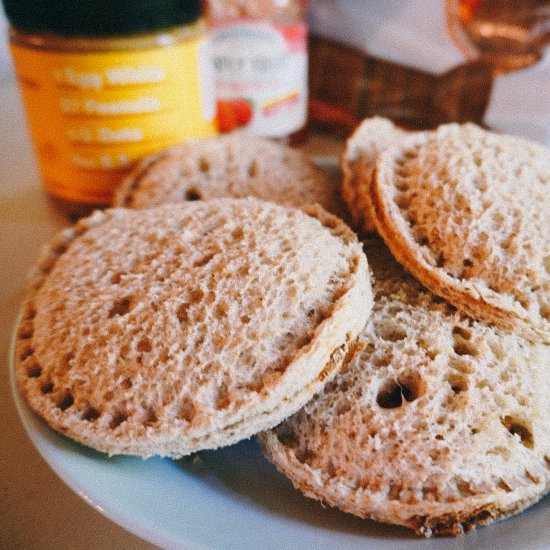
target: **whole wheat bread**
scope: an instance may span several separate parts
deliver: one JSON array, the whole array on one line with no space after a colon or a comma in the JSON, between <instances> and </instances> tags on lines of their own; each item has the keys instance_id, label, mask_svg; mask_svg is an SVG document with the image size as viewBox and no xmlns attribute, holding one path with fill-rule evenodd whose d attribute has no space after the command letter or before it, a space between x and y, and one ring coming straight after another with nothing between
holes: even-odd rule
<instances>
[{"instance_id":1,"label":"whole wheat bread","mask_svg":"<svg viewBox=\"0 0 550 550\"><path fill-rule=\"evenodd\" d=\"M432 132L416 133L379 155L370 195L373 216L378 230L399 262L432 291L474 317L535 340L550 341L550 151L543 146L518 138L491 133L471 124L462 125L450 124Z\"/></svg>"},{"instance_id":2,"label":"whole wheat bread","mask_svg":"<svg viewBox=\"0 0 550 550\"><path fill-rule=\"evenodd\" d=\"M258 436L267 456L305 495L359 516L409 527L421 535L460 535L476 527L520 511L550 490L550 394L548 387L549 346L536 344L465 317L403 272L380 242L372 241L366 252L374 272L375 301L371 320L360 336L356 352L331 382L304 408L276 428Z\"/></svg>"},{"instance_id":3,"label":"whole wheat bread","mask_svg":"<svg viewBox=\"0 0 550 550\"><path fill-rule=\"evenodd\" d=\"M317 203L330 212L342 217L344 210L338 191L338 184L330 178L303 153L276 142L244 134L236 133L198 141L190 141L163 151L141 161L121 185L115 194L114 205L138 209L152 207L167 203L227 197L242 198L250 196L284 205L297 207Z\"/></svg>"},{"instance_id":4,"label":"whole wheat bread","mask_svg":"<svg viewBox=\"0 0 550 550\"><path fill-rule=\"evenodd\" d=\"M366 259L354 233L339 219L314 206L304 211L251 199L218 199L140 210L115 209L95 213L58 235L45 251L34 274L34 290L25 305L16 343L16 380L31 407L55 429L82 443L111 454L159 455L177 457L202 449L227 445L273 426L298 409L334 375L352 342L365 323L370 310L371 296Z\"/></svg>"}]
</instances>

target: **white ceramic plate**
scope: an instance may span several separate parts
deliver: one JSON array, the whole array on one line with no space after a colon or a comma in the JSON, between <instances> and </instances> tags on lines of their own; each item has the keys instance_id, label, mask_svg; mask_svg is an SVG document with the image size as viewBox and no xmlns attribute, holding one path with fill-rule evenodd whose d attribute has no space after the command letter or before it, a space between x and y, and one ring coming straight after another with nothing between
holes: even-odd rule
<instances>
[{"instance_id":1,"label":"white ceramic plate","mask_svg":"<svg viewBox=\"0 0 550 550\"><path fill-rule=\"evenodd\" d=\"M32 442L56 473L83 499L106 516L126 529L163 548L268 549L310 549L417 550L464 550L537 549L550 548L550 497L520 515L479 530L459 539L419 539L407 530L379 524L342 513L334 509L325 509L315 501L307 499L293 489L289 481L264 459L255 443L250 440L221 450L198 453L195 457L177 461L157 458L146 460L129 457L109 457L78 444L52 430L28 408L15 388L13 358L10 365L10 377L13 394L20 417Z\"/></svg>"}]
</instances>

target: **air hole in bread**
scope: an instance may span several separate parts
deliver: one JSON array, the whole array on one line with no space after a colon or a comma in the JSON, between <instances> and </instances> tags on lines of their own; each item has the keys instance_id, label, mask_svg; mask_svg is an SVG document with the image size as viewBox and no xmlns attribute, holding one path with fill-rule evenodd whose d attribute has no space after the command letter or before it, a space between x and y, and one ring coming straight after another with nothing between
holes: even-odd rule
<instances>
[{"instance_id":1,"label":"air hole in bread","mask_svg":"<svg viewBox=\"0 0 550 550\"><path fill-rule=\"evenodd\" d=\"M64 355L63 360L63 365L68 371L71 367L71 364L74 358L74 353L72 352L68 352Z\"/></svg>"},{"instance_id":2,"label":"air hole in bread","mask_svg":"<svg viewBox=\"0 0 550 550\"><path fill-rule=\"evenodd\" d=\"M468 355L473 356L477 356L478 352L477 348L470 342L468 340L471 336L470 332L460 327L455 326L453 329L453 349L456 354L460 356Z\"/></svg>"},{"instance_id":3,"label":"air hole in bread","mask_svg":"<svg viewBox=\"0 0 550 550\"><path fill-rule=\"evenodd\" d=\"M234 240L238 241L242 240L244 236L244 232L242 228L240 227L238 227L234 229L231 234Z\"/></svg>"},{"instance_id":4,"label":"air hole in bread","mask_svg":"<svg viewBox=\"0 0 550 550\"><path fill-rule=\"evenodd\" d=\"M228 312L229 308L228 304L224 301L221 301L216 304L214 311L214 314L215 318L219 320L224 318L227 317Z\"/></svg>"},{"instance_id":5,"label":"air hole in bread","mask_svg":"<svg viewBox=\"0 0 550 550\"><path fill-rule=\"evenodd\" d=\"M69 408L73 405L74 401L73 395L69 392L68 392L63 395L63 396L58 403L58 408L63 411L64 411Z\"/></svg>"},{"instance_id":6,"label":"air hole in bread","mask_svg":"<svg viewBox=\"0 0 550 550\"><path fill-rule=\"evenodd\" d=\"M53 249L54 254L59 255L60 255L64 254L67 250L67 248L68 248L66 244L62 244L55 246Z\"/></svg>"},{"instance_id":7,"label":"air hole in bread","mask_svg":"<svg viewBox=\"0 0 550 550\"><path fill-rule=\"evenodd\" d=\"M154 424L158 422L158 417L154 409L150 408L147 412L146 419L146 424L150 425Z\"/></svg>"},{"instance_id":8,"label":"air hole in bread","mask_svg":"<svg viewBox=\"0 0 550 550\"><path fill-rule=\"evenodd\" d=\"M466 267L472 267L473 265L473 261L471 259L467 258L463 260L463 266Z\"/></svg>"},{"instance_id":9,"label":"air hole in bread","mask_svg":"<svg viewBox=\"0 0 550 550\"><path fill-rule=\"evenodd\" d=\"M150 339L146 337L144 337L138 342L137 347L137 351L140 352L151 352L152 348L152 345Z\"/></svg>"},{"instance_id":10,"label":"air hole in bread","mask_svg":"<svg viewBox=\"0 0 550 550\"><path fill-rule=\"evenodd\" d=\"M526 426L524 422L519 419L512 416L507 416L500 420L503 425L511 434L515 436L519 436L520 441L526 448L533 449L534 447L534 438L533 434L530 429Z\"/></svg>"},{"instance_id":11,"label":"air hole in bread","mask_svg":"<svg viewBox=\"0 0 550 550\"><path fill-rule=\"evenodd\" d=\"M204 157L201 156L198 163L199 169L202 173L208 173L210 170L210 164L208 160ZM190 200L194 200L192 199L187 199Z\"/></svg>"},{"instance_id":12,"label":"air hole in bread","mask_svg":"<svg viewBox=\"0 0 550 550\"><path fill-rule=\"evenodd\" d=\"M122 388L127 390L132 388L133 384L131 379L128 377L126 377L122 382L121 384Z\"/></svg>"},{"instance_id":13,"label":"air hole in bread","mask_svg":"<svg viewBox=\"0 0 550 550\"><path fill-rule=\"evenodd\" d=\"M522 308L527 309L529 309L530 304L530 300L528 296L524 295L514 296L515 301L516 301L520 304Z\"/></svg>"},{"instance_id":14,"label":"air hole in bread","mask_svg":"<svg viewBox=\"0 0 550 550\"><path fill-rule=\"evenodd\" d=\"M464 480L458 480L457 484L457 488L461 495L464 496L471 496L476 494L476 492L471 482Z\"/></svg>"},{"instance_id":15,"label":"air hole in bread","mask_svg":"<svg viewBox=\"0 0 550 550\"><path fill-rule=\"evenodd\" d=\"M180 304L176 310L176 316L181 324L183 324L187 323L188 319L188 312L189 304L185 303L181 304Z\"/></svg>"},{"instance_id":16,"label":"air hole in bread","mask_svg":"<svg viewBox=\"0 0 550 550\"><path fill-rule=\"evenodd\" d=\"M123 316L127 314L130 310L131 306L131 299L128 297L116 301L113 306L109 312L108 317L112 318L116 316Z\"/></svg>"},{"instance_id":17,"label":"air hole in bread","mask_svg":"<svg viewBox=\"0 0 550 550\"><path fill-rule=\"evenodd\" d=\"M381 408L388 409L393 409L398 408L402 405L403 397L401 387L397 381L393 379L388 379L379 391L376 399L377 403Z\"/></svg>"},{"instance_id":18,"label":"air hole in bread","mask_svg":"<svg viewBox=\"0 0 550 550\"><path fill-rule=\"evenodd\" d=\"M51 382L47 382L41 386L41 392L44 394L48 394L52 392L54 388L54 384Z\"/></svg>"},{"instance_id":19,"label":"air hole in bread","mask_svg":"<svg viewBox=\"0 0 550 550\"><path fill-rule=\"evenodd\" d=\"M237 272L237 275L241 277L247 276L251 268L247 265L240 266Z\"/></svg>"},{"instance_id":20,"label":"air hole in bread","mask_svg":"<svg viewBox=\"0 0 550 550\"><path fill-rule=\"evenodd\" d=\"M452 391L456 394L463 393L461 392L467 391L468 387L468 382L466 378L457 374L453 374L448 377L447 381L451 387Z\"/></svg>"},{"instance_id":21,"label":"air hole in bread","mask_svg":"<svg viewBox=\"0 0 550 550\"><path fill-rule=\"evenodd\" d=\"M215 254L211 253L204 256L193 262L193 267L202 267L208 264L213 258Z\"/></svg>"},{"instance_id":22,"label":"air hole in bread","mask_svg":"<svg viewBox=\"0 0 550 550\"><path fill-rule=\"evenodd\" d=\"M118 272L117 272L113 274L110 279L111 284L115 284L116 285L120 283L122 278L122 273Z\"/></svg>"},{"instance_id":23,"label":"air hole in bread","mask_svg":"<svg viewBox=\"0 0 550 550\"><path fill-rule=\"evenodd\" d=\"M450 451L448 447L439 447L434 449L433 449L429 452L429 456L432 461L437 462L435 461L440 461L446 457L448 454L449 456Z\"/></svg>"},{"instance_id":24,"label":"air hole in bread","mask_svg":"<svg viewBox=\"0 0 550 550\"><path fill-rule=\"evenodd\" d=\"M190 292L190 302L193 303L199 303L204 297L204 292L200 289L195 289ZM215 298L214 294L211 295Z\"/></svg>"},{"instance_id":25,"label":"air hole in bread","mask_svg":"<svg viewBox=\"0 0 550 550\"><path fill-rule=\"evenodd\" d=\"M466 341L462 340L455 339L453 347L454 352L458 355L461 356L467 355L474 356L478 355L478 351L473 345Z\"/></svg>"},{"instance_id":26,"label":"air hole in bread","mask_svg":"<svg viewBox=\"0 0 550 550\"><path fill-rule=\"evenodd\" d=\"M226 384L222 384L218 389L217 394L216 401L215 405L216 409L221 410L225 409L230 405L230 400L228 388Z\"/></svg>"},{"instance_id":27,"label":"air hole in bread","mask_svg":"<svg viewBox=\"0 0 550 550\"><path fill-rule=\"evenodd\" d=\"M395 170L395 174L399 179L396 181L395 186L398 190L407 190L408 186L407 182L402 180L408 177L409 174L407 169L403 166L400 167ZM404 187L406 189L401 189Z\"/></svg>"},{"instance_id":28,"label":"air hole in bread","mask_svg":"<svg viewBox=\"0 0 550 550\"><path fill-rule=\"evenodd\" d=\"M540 479L540 478L528 470L525 470L525 475L527 479L529 479L532 483L539 484L541 480Z\"/></svg>"},{"instance_id":29,"label":"air hole in bread","mask_svg":"<svg viewBox=\"0 0 550 550\"><path fill-rule=\"evenodd\" d=\"M424 395L426 388L425 383L418 372L409 372L400 376L397 383L400 385L402 394L404 398L407 402L411 402Z\"/></svg>"},{"instance_id":30,"label":"air hole in bread","mask_svg":"<svg viewBox=\"0 0 550 550\"><path fill-rule=\"evenodd\" d=\"M508 250L512 244L515 237L515 235L511 235L499 243L501 248L504 250Z\"/></svg>"},{"instance_id":31,"label":"air hole in bread","mask_svg":"<svg viewBox=\"0 0 550 550\"><path fill-rule=\"evenodd\" d=\"M27 323L21 325L18 332L18 338L22 339L23 340L32 338L33 334L33 329L32 324Z\"/></svg>"},{"instance_id":32,"label":"air hole in bread","mask_svg":"<svg viewBox=\"0 0 550 550\"><path fill-rule=\"evenodd\" d=\"M431 348L427 348L429 349L426 349L426 353L430 360L435 360L437 356L441 353L439 350Z\"/></svg>"},{"instance_id":33,"label":"air hole in bread","mask_svg":"<svg viewBox=\"0 0 550 550\"><path fill-rule=\"evenodd\" d=\"M33 320L36 315L36 310L32 305L28 304L25 308L23 316L23 320L28 321L29 321Z\"/></svg>"},{"instance_id":34,"label":"air hole in bread","mask_svg":"<svg viewBox=\"0 0 550 550\"><path fill-rule=\"evenodd\" d=\"M329 459L326 466L326 470L329 477L335 477L337 474L337 472L333 462L332 459Z\"/></svg>"},{"instance_id":35,"label":"air hole in bread","mask_svg":"<svg viewBox=\"0 0 550 550\"><path fill-rule=\"evenodd\" d=\"M248 174L250 178L253 178L257 176L258 172L258 166L256 161L254 161L249 165L248 170Z\"/></svg>"},{"instance_id":36,"label":"air hole in bread","mask_svg":"<svg viewBox=\"0 0 550 550\"><path fill-rule=\"evenodd\" d=\"M296 449L295 452L295 456L298 461L304 464L310 462L316 458L316 453L312 452L306 445L305 447Z\"/></svg>"},{"instance_id":37,"label":"air hole in bread","mask_svg":"<svg viewBox=\"0 0 550 550\"><path fill-rule=\"evenodd\" d=\"M429 243L429 239L427 237L423 237L419 239L419 244L422 246L427 246Z\"/></svg>"},{"instance_id":38,"label":"air hole in bread","mask_svg":"<svg viewBox=\"0 0 550 550\"><path fill-rule=\"evenodd\" d=\"M550 254L549 256L545 256L543 259L543 263L545 270L549 275L550 273Z\"/></svg>"},{"instance_id":39,"label":"air hole in bread","mask_svg":"<svg viewBox=\"0 0 550 550\"><path fill-rule=\"evenodd\" d=\"M452 334L454 335L458 335L462 338L468 340L470 339L472 335L470 331L469 330L459 326L454 326L452 330Z\"/></svg>"},{"instance_id":40,"label":"air hole in bread","mask_svg":"<svg viewBox=\"0 0 550 550\"><path fill-rule=\"evenodd\" d=\"M196 189L192 188L192 189L187 190L185 194L185 200L190 201L194 201L201 200L202 196Z\"/></svg>"},{"instance_id":41,"label":"air hole in bread","mask_svg":"<svg viewBox=\"0 0 550 550\"><path fill-rule=\"evenodd\" d=\"M184 400L180 406L178 414L178 418L185 421L190 422L193 420L196 415L196 408L194 404L189 400Z\"/></svg>"},{"instance_id":42,"label":"air hole in bread","mask_svg":"<svg viewBox=\"0 0 550 550\"><path fill-rule=\"evenodd\" d=\"M510 493L514 490L504 479L500 479L498 483L498 488L502 490L503 491L507 491L505 492Z\"/></svg>"},{"instance_id":43,"label":"air hole in bread","mask_svg":"<svg viewBox=\"0 0 550 550\"><path fill-rule=\"evenodd\" d=\"M334 380L332 380L325 385L323 389L323 394L327 395L334 392L338 390L339 386L337 382Z\"/></svg>"},{"instance_id":44,"label":"air hole in bread","mask_svg":"<svg viewBox=\"0 0 550 550\"><path fill-rule=\"evenodd\" d=\"M119 411L114 414L109 425L110 429L115 429L127 420L127 416L128 415L123 412Z\"/></svg>"},{"instance_id":45,"label":"air hole in bread","mask_svg":"<svg viewBox=\"0 0 550 550\"><path fill-rule=\"evenodd\" d=\"M545 304L540 307L540 315L544 318L548 320L550 320L550 306L549 304Z\"/></svg>"},{"instance_id":46,"label":"air hole in bread","mask_svg":"<svg viewBox=\"0 0 550 550\"><path fill-rule=\"evenodd\" d=\"M442 268L443 267L445 263L445 259L443 254L441 252L438 257L436 261L436 265L438 268Z\"/></svg>"},{"instance_id":47,"label":"air hole in bread","mask_svg":"<svg viewBox=\"0 0 550 550\"><path fill-rule=\"evenodd\" d=\"M114 396L114 392L112 391L108 391L104 393L103 398L104 401L109 402L113 400Z\"/></svg>"},{"instance_id":48,"label":"air hole in bread","mask_svg":"<svg viewBox=\"0 0 550 550\"><path fill-rule=\"evenodd\" d=\"M351 402L350 401L346 401L342 403L337 406L336 410L336 414L339 416L343 415L351 410L352 406Z\"/></svg>"},{"instance_id":49,"label":"air hole in bread","mask_svg":"<svg viewBox=\"0 0 550 550\"><path fill-rule=\"evenodd\" d=\"M88 407L83 413L81 418L83 419L81 420L92 422L99 418L100 414L100 413L96 408L92 407Z\"/></svg>"},{"instance_id":50,"label":"air hole in bread","mask_svg":"<svg viewBox=\"0 0 550 550\"><path fill-rule=\"evenodd\" d=\"M384 340L388 341L395 342L402 340L406 338L407 334L405 330L399 327L392 325L387 325L386 324L376 327L376 332L378 336Z\"/></svg>"},{"instance_id":51,"label":"air hole in bread","mask_svg":"<svg viewBox=\"0 0 550 550\"><path fill-rule=\"evenodd\" d=\"M29 357L34 353L34 349L30 346L25 346L21 352L20 353L19 358L22 362L23 361Z\"/></svg>"},{"instance_id":52,"label":"air hole in bread","mask_svg":"<svg viewBox=\"0 0 550 550\"><path fill-rule=\"evenodd\" d=\"M399 498L402 488L402 483L397 481L391 481L389 487L389 491L387 497L390 500L399 500Z\"/></svg>"},{"instance_id":53,"label":"air hole in bread","mask_svg":"<svg viewBox=\"0 0 550 550\"><path fill-rule=\"evenodd\" d=\"M245 390L248 392L252 392L259 393L265 388L265 381L262 379L256 379L249 383L245 386Z\"/></svg>"},{"instance_id":54,"label":"air hole in bread","mask_svg":"<svg viewBox=\"0 0 550 550\"><path fill-rule=\"evenodd\" d=\"M40 365L35 361L32 361L30 365L28 366L26 370L27 374L28 377L32 378L36 378L40 377L42 373L42 369Z\"/></svg>"},{"instance_id":55,"label":"air hole in bread","mask_svg":"<svg viewBox=\"0 0 550 550\"><path fill-rule=\"evenodd\" d=\"M396 197L395 202L399 208L403 209L407 209L410 205L410 199L408 196L404 195L400 195Z\"/></svg>"}]
</instances>

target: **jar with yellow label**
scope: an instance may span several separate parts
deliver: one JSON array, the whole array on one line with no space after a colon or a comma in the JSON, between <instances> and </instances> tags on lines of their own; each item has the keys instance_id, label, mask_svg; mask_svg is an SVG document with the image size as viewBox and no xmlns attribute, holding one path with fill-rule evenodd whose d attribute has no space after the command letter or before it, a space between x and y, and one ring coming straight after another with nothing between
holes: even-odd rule
<instances>
[{"instance_id":1,"label":"jar with yellow label","mask_svg":"<svg viewBox=\"0 0 550 550\"><path fill-rule=\"evenodd\" d=\"M123 0L115 2L42 0L2 0L11 25L10 36L11 50L35 150L46 191L71 213L84 213L94 207L109 204L114 189L137 159L189 138L205 137L216 132L213 86L200 0Z\"/></svg>"}]
</instances>

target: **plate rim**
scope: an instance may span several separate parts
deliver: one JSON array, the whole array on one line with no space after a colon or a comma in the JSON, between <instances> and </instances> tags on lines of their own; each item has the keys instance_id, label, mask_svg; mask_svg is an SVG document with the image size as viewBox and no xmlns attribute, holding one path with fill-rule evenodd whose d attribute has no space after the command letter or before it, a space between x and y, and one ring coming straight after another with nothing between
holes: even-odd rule
<instances>
[{"instance_id":1,"label":"plate rim","mask_svg":"<svg viewBox=\"0 0 550 550\"><path fill-rule=\"evenodd\" d=\"M113 505L98 498L90 492L89 487L79 481L77 477L63 469L53 458L47 447L43 442L39 434L35 433L28 418L29 414L38 416L25 402L19 391L15 377L15 352L17 329L20 324L23 312L21 307L14 323L10 339L8 367L11 396L14 402L19 420L23 427L34 448L52 471L72 492L107 519L128 532L151 544L169 549L204 550L202 546L187 540L178 541L150 529L137 522L130 516L115 510Z\"/></svg>"}]
</instances>

